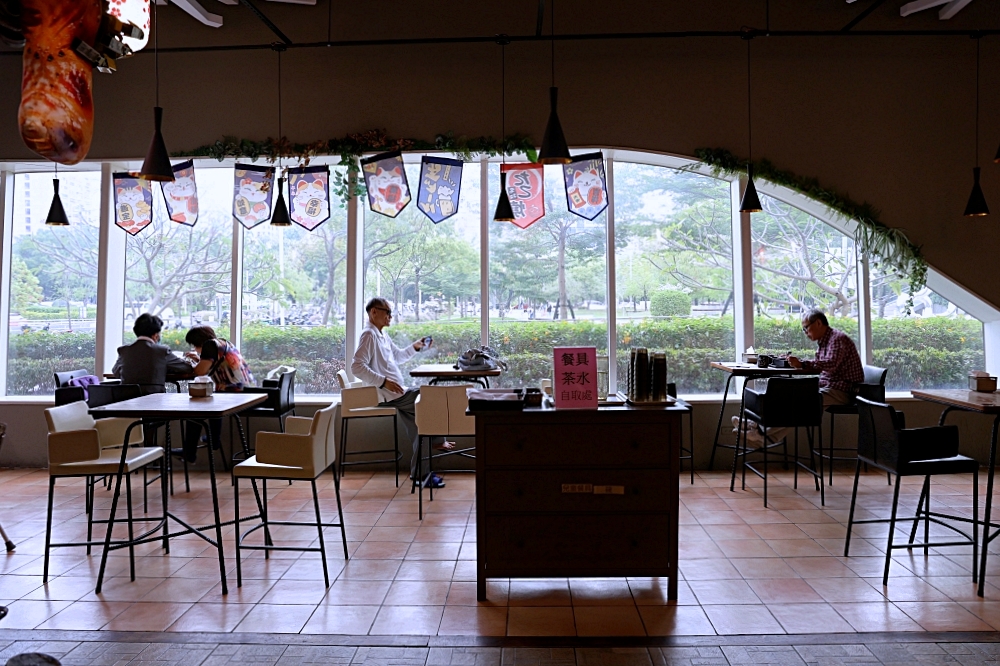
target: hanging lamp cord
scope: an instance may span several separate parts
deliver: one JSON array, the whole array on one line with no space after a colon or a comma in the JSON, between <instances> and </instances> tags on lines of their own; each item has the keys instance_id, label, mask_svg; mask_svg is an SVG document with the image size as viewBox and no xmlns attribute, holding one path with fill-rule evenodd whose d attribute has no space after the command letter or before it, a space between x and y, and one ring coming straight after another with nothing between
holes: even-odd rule
<instances>
[{"instance_id":1,"label":"hanging lamp cord","mask_svg":"<svg viewBox=\"0 0 1000 666\"><path fill-rule=\"evenodd\" d=\"M975 146L975 162L977 169L980 165L979 160L979 118L980 96L980 47L981 39L977 35L976 40L977 47L976 64L976 99L975 122L975 135L976 139Z\"/></svg>"},{"instance_id":2,"label":"hanging lamp cord","mask_svg":"<svg viewBox=\"0 0 1000 666\"><path fill-rule=\"evenodd\" d=\"M152 24L154 40L154 67L155 89L155 106L159 107L159 92L158 59L158 29L156 0L153 0L151 4L153 8L152 15Z\"/></svg>"},{"instance_id":3,"label":"hanging lamp cord","mask_svg":"<svg viewBox=\"0 0 1000 666\"><path fill-rule=\"evenodd\" d=\"M551 67L551 86L555 88L554 43L555 8L555 0L551 0L552 11L551 12L550 41Z\"/></svg>"},{"instance_id":4,"label":"hanging lamp cord","mask_svg":"<svg viewBox=\"0 0 1000 666\"><path fill-rule=\"evenodd\" d=\"M752 163L752 110L751 97L752 93L751 82L751 52L750 47L751 43L751 39L747 37L747 77L748 93L747 97L748 101L748 171Z\"/></svg>"}]
</instances>

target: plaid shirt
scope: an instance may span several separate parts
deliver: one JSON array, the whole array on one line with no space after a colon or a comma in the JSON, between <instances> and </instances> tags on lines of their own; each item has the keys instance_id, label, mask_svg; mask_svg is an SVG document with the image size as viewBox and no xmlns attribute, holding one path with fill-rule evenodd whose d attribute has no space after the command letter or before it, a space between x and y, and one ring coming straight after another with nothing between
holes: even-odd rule
<instances>
[{"instance_id":1,"label":"plaid shirt","mask_svg":"<svg viewBox=\"0 0 1000 666\"><path fill-rule=\"evenodd\" d=\"M801 362L806 370L820 370L820 386L843 391L853 394L856 390L855 385L864 381L864 374L859 354L853 341L841 331L829 328L825 336L818 341L818 349L814 360Z\"/></svg>"}]
</instances>

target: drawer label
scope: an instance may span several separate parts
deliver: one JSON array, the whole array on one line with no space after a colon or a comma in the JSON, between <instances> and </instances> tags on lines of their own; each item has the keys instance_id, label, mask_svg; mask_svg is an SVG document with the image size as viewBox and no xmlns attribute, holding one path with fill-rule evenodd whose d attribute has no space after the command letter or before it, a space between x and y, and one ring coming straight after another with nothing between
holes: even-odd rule
<instances>
[{"instance_id":1,"label":"drawer label","mask_svg":"<svg viewBox=\"0 0 1000 666\"><path fill-rule=\"evenodd\" d=\"M616 485L595 485L592 492L596 495L624 495L625 491L625 487Z\"/></svg>"},{"instance_id":2,"label":"drawer label","mask_svg":"<svg viewBox=\"0 0 1000 666\"><path fill-rule=\"evenodd\" d=\"M562 484L561 489L561 493L581 493L590 494L595 492L595 487L591 484Z\"/></svg>"}]
</instances>

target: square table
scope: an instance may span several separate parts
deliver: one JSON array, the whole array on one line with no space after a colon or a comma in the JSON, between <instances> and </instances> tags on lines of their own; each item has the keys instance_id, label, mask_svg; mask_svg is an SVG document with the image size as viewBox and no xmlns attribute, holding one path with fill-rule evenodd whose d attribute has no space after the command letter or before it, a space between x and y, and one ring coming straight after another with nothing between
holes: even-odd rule
<instances>
[{"instance_id":1,"label":"square table","mask_svg":"<svg viewBox=\"0 0 1000 666\"><path fill-rule=\"evenodd\" d=\"M500 368L488 369L479 369L465 370L456 368L454 364L442 363L444 364L422 364L409 371L410 377L432 378L430 384L435 385L441 382L469 380L489 389L489 377L499 377L502 373Z\"/></svg>"},{"instance_id":2,"label":"square table","mask_svg":"<svg viewBox=\"0 0 1000 666\"><path fill-rule=\"evenodd\" d=\"M151 394L91 409L89 413L95 418L112 417L135 419L125 432L121 462L115 487L96 591L100 593L111 543L115 514L119 497L127 445L132 428L139 426L143 422L167 422L175 420L192 420L202 422L205 431L211 436L211 431L205 420L233 416L266 400L266 394L236 392L232 393L217 393L205 398L192 398L186 394L171 393ZM166 534L167 526L163 537L151 537L144 540L194 533L215 546L218 552L223 595L228 593L221 529L223 525L220 515L213 450L213 445L222 443L209 442L208 455L215 524L199 527L190 526L164 508L164 514L184 526L186 530L173 535ZM249 448L240 422L241 442L244 450L248 455ZM201 532L215 528L215 540Z\"/></svg>"},{"instance_id":3,"label":"square table","mask_svg":"<svg viewBox=\"0 0 1000 666\"><path fill-rule=\"evenodd\" d=\"M939 419L939 425L943 425L948 413L956 410L994 416L988 466L986 502L983 519L983 537L980 545L982 549L979 573L978 596L984 597L986 562L989 542L1000 535L1000 530L990 535L989 531L991 527L1000 527L990 522L997 448L998 434L1000 430L1000 392L980 392L963 389L936 389L934 390L911 390L912 396L925 401L941 404L945 406ZM923 501L923 493L918 506L918 514Z\"/></svg>"}]
</instances>

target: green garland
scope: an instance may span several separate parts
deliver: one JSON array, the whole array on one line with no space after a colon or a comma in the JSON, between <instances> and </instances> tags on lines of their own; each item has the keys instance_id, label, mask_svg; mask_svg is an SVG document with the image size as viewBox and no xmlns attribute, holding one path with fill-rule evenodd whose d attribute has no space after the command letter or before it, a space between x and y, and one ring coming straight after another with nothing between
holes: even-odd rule
<instances>
[{"instance_id":1,"label":"green garland","mask_svg":"<svg viewBox=\"0 0 1000 666\"><path fill-rule=\"evenodd\" d=\"M483 155L488 156L524 154L532 163L538 159L534 143L529 136L521 134L510 135L501 140L490 137L455 137L451 132L436 136L433 142L418 139L390 138L384 130L371 130L349 135L339 139L321 140L307 144L292 143L285 137L256 141L227 136L212 144L175 154L174 157L212 157L221 161L227 158L245 158L253 161L262 158L273 164L279 159L294 159L304 167L315 157L321 155L339 155L339 165L344 170L336 170L331 178L331 188L344 202L351 196L365 196L364 180L360 176L359 158L364 154L399 150L404 151L443 151L452 153L464 161L471 161L476 156Z\"/></svg>"},{"instance_id":2,"label":"green garland","mask_svg":"<svg viewBox=\"0 0 1000 666\"><path fill-rule=\"evenodd\" d=\"M778 169L768 160L762 159L753 163L754 175L778 185L786 187L824 204L831 210L845 217L857 221L855 240L863 255L876 258L898 275L909 279L910 297L907 303L907 313L912 306L912 296L926 285L927 265L918 246L913 245L902 230L886 226L879 219L879 211L867 202L860 204L833 190L823 187L816 178L803 177ZM747 173L747 160L739 158L727 150L719 148L702 148L695 151L696 156L716 174L730 176Z\"/></svg>"}]
</instances>

